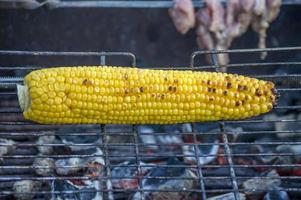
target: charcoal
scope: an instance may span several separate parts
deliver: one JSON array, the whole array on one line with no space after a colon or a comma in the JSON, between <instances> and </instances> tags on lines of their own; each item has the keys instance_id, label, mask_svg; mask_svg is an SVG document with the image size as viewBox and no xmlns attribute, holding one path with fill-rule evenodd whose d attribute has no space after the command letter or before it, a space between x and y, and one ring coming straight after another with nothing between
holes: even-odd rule
<instances>
[{"instance_id":1,"label":"charcoal","mask_svg":"<svg viewBox=\"0 0 301 200\"><path fill-rule=\"evenodd\" d=\"M227 126L225 127L225 131L226 131L229 138L230 143L231 142L234 142L239 140L240 142L241 138L242 137L245 135L241 134L243 131L244 130L240 127L237 127Z\"/></svg>"},{"instance_id":2,"label":"charcoal","mask_svg":"<svg viewBox=\"0 0 301 200\"><path fill-rule=\"evenodd\" d=\"M55 197L55 199L66 200L84 200L93 199L102 200L103 198L101 193L100 190L102 190L102 185L98 182L100 181L89 181L77 180L73 181L69 180L55 180L54 183L54 192L56 192Z\"/></svg>"},{"instance_id":3,"label":"charcoal","mask_svg":"<svg viewBox=\"0 0 301 200\"><path fill-rule=\"evenodd\" d=\"M202 170L204 175L207 176L230 176L230 173L229 166L223 166L225 167L220 166L222 167L216 168L210 169L210 168ZM243 177L247 177L258 176L259 174L258 172L253 169L255 168L247 167L249 168L243 167L237 167L236 166L235 171L236 176Z\"/></svg>"},{"instance_id":4,"label":"charcoal","mask_svg":"<svg viewBox=\"0 0 301 200\"><path fill-rule=\"evenodd\" d=\"M0 2L0 8L6 8L23 9L27 9L31 10L36 9L43 6L50 8L54 8L58 6L59 2L59 0L46 0L42 2L37 0L21 0L16 1L8 1Z\"/></svg>"},{"instance_id":5,"label":"charcoal","mask_svg":"<svg viewBox=\"0 0 301 200\"><path fill-rule=\"evenodd\" d=\"M288 106L295 105L295 103L299 103L300 101L301 92L299 91L296 91L292 92L282 92L280 93L280 97L278 100L278 105L284 106ZM278 87L291 88L298 88L300 87L300 83L299 79L294 79L292 78L288 80L287 78L282 78L284 79L276 80L276 85L277 83ZM276 75L284 75L299 74L300 72L298 67L278 67L278 68L275 72ZM277 112L284 113L287 111L284 109L279 109L281 110L277 110ZM294 58L289 60L288 62L295 61L294 59L300 59L295 57Z\"/></svg>"},{"instance_id":6,"label":"charcoal","mask_svg":"<svg viewBox=\"0 0 301 200\"><path fill-rule=\"evenodd\" d=\"M247 195L258 195L262 193L266 190L269 190L277 187L281 185L281 180L279 174L274 170L273 170L265 174L260 177L253 178L246 181L242 185Z\"/></svg>"},{"instance_id":7,"label":"charcoal","mask_svg":"<svg viewBox=\"0 0 301 200\"><path fill-rule=\"evenodd\" d=\"M289 153L301 154L301 145L279 145L280 146L277 146L276 150L278 151L276 152Z\"/></svg>"},{"instance_id":8,"label":"charcoal","mask_svg":"<svg viewBox=\"0 0 301 200\"><path fill-rule=\"evenodd\" d=\"M211 135L210 133L217 133L221 131L218 129L212 129L212 130L208 132L210 134L205 134L197 135L195 139L195 137L191 135L186 134L188 135L184 139L185 143L191 143L187 145L182 145L182 153L185 157L184 156L184 161L187 163L194 164L198 162L199 165L204 165L213 162L216 158L218 153L219 147L218 143L219 143L218 139L219 135ZM182 129L183 133L189 133L193 131L192 128L191 124L183 124ZM207 143L210 145L193 145L196 143ZM212 145L215 144L217 145Z\"/></svg>"},{"instance_id":9,"label":"charcoal","mask_svg":"<svg viewBox=\"0 0 301 200\"><path fill-rule=\"evenodd\" d=\"M285 156L281 156L277 155L277 144L273 145L257 144L255 143L271 143L276 142L274 143L279 143L279 139L278 139L274 136L276 135L266 134L259 137L255 141L251 142L255 144L251 145L238 145L237 147L243 146L248 147L246 151L241 153L250 153L254 155L248 157L252 160L251 161L255 162L259 164L274 164L278 162L282 159L286 159L289 158Z\"/></svg>"},{"instance_id":10,"label":"charcoal","mask_svg":"<svg viewBox=\"0 0 301 200\"><path fill-rule=\"evenodd\" d=\"M15 183L15 181L1 181L0 184L0 191L3 190L7 189L8 188L12 188Z\"/></svg>"},{"instance_id":11,"label":"charcoal","mask_svg":"<svg viewBox=\"0 0 301 200\"><path fill-rule=\"evenodd\" d=\"M219 123L211 122L206 122L202 123L195 123L195 128L197 132L206 133L215 129L219 129L220 127ZM193 131L188 131L191 132ZM184 130L183 132L185 132Z\"/></svg>"},{"instance_id":12,"label":"charcoal","mask_svg":"<svg viewBox=\"0 0 301 200\"><path fill-rule=\"evenodd\" d=\"M102 133L102 137L101 138L108 144L106 148L107 150L107 154L111 156L108 158L110 162L115 163L120 163L126 161L133 160L136 158L132 157L135 153L135 146L133 145L123 145L126 144L132 144L135 142L134 137L135 134L133 132L134 128L130 125L107 125L103 128L105 128L105 133Z\"/></svg>"},{"instance_id":13,"label":"charcoal","mask_svg":"<svg viewBox=\"0 0 301 200\"><path fill-rule=\"evenodd\" d=\"M214 179L214 177L212 178L208 178L204 180L204 183L206 187L206 189L232 189L233 187L232 183L231 178L223 179ZM241 185L242 183L242 179L238 179L237 181L238 185Z\"/></svg>"},{"instance_id":14,"label":"charcoal","mask_svg":"<svg viewBox=\"0 0 301 200\"><path fill-rule=\"evenodd\" d=\"M4 155L13 153L14 152L16 148L15 143L13 140L5 139L0 138L0 157Z\"/></svg>"},{"instance_id":15,"label":"charcoal","mask_svg":"<svg viewBox=\"0 0 301 200\"><path fill-rule=\"evenodd\" d=\"M100 135L96 135L97 132L99 132L100 127L95 125L90 125L92 126L76 126L70 127L68 126L60 128L57 132L57 136L61 139L62 142L67 145L71 145L68 147L73 151L85 149L87 148L91 148L92 147L87 144L93 144L98 145L96 144L101 144L102 142ZM73 144L86 144L88 145L84 145L76 146ZM85 133L95 133L95 134L91 135L87 134L86 136ZM69 134L73 134L76 133L76 135L67 135Z\"/></svg>"},{"instance_id":16,"label":"charcoal","mask_svg":"<svg viewBox=\"0 0 301 200\"><path fill-rule=\"evenodd\" d=\"M292 155L282 156L278 156L278 158L276 162L278 164L283 164L287 165L294 164L299 161L300 157L301 149L301 145L280 145L276 147L276 153L280 153L284 154L287 153L291 153L300 154L298 155ZM281 169L291 169L291 167L284 167Z\"/></svg>"},{"instance_id":17,"label":"charcoal","mask_svg":"<svg viewBox=\"0 0 301 200\"><path fill-rule=\"evenodd\" d=\"M204 180L205 185L207 189L231 189L233 188L232 181L230 177L230 174L229 166L224 166L226 167L222 167L210 169L202 169L202 173L205 179ZM241 178L236 179L237 185L240 186L245 181L249 179L243 177L249 177L256 176L260 173L256 172L253 168L248 168L242 167L244 168L235 168L235 175ZM229 178L224 178L222 179L218 178L214 178L217 177L229 177Z\"/></svg>"},{"instance_id":18,"label":"charcoal","mask_svg":"<svg viewBox=\"0 0 301 200\"><path fill-rule=\"evenodd\" d=\"M114 188L125 189L137 189L139 185L139 180L137 179L141 178L152 169L156 165L152 164L147 164L143 162L140 162L140 168L137 167L135 162L131 162L127 161L123 163L122 163L115 167L113 169L111 173L112 179L112 183ZM126 178L121 178L123 177L128 177Z\"/></svg>"},{"instance_id":19,"label":"charcoal","mask_svg":"<svg viewBox=\"0 0 301 200\"><path fill-rule=\"evenodd\" d=\"M191 192L185 191L186 190L190 190L194 188L196 184L195 183L196 175L191 171L184 167L172 167L174 165L183 165L185 164L174 158L169 160L166 164L171 167L164 167L159 166L154 168L143 178L142 183L142 189L147 190L157 190L155 191L144 192L145 199L150 200L159 200L163 199L170 200L176 200L187 199ZM140 200L141 196L140 192L136 192L131 200ZM167 178L159 178L161 177L169 177ZM160 190L164 190L161 193Z\"/></svg>"},{"instance_id":20,"label":"charcoal","mask_svg":"<svg viewBox=\"0 0 301 200\"><path fill-rule=\"evenodd\" d=\"M236 200L234 193L229 193L225 194L209 198L206 200ZM246 198L245 194L241 193L239 193L239 199L242 200L246 200Z\"/></svg>"},{"instance_id":21,"label":"charcoal","mask_svg":"<svg viewBox=\"0 0 301 200\"><path fill-rule=\"evenodd\" d=\"M301 134L297 131L301 129L301 122L281 122L281 120L297 120L297 116L294 114L279 115L275 114L268 114L270 115L266 115L265 119L268 120L276 121L278 122L273 122L274 128L277 132L277 137L281 139L286 138L292 138L299 137L300 139ZM287 131L290 130L290 132L284 132ZM294 132L295 130L296 132Z\"/></svg>"},{"instance_id":22,"label":"charcoal","mask_svg":"<svg viewBox=\"0 0 301 200\"><path fill-rule=\"evenodd\" d=\"M29 158L24 156L24 157L21 156L25 155L36 155L38 153L36 149L37 148L31 147L26 147L20 148L22 147L13 148L16 149L12 152L8 154L11 154L6 156L10 157L8 156L20 155L20 157L17 159L13 158L8 158L4 159L3 164L8 165L30 165L32 164L34 160L33 158ZM17 143L20 144L22 143ZM0 157L1 159L1 155Z\"/></svg>"},{"instance_id":23,"label":"charcoal","mask_svg":"<svg viewBox=\"0 0 301 200\"><path fill-rule=\"evenodd\" d=\"M41 187L41 182L37 181L27 180L21 180L23 181L18 181L14 183L13 187L14 193L15 198L18 200L29 200L34 199L32 198L36 195L35 193L39 191Z\"/></svg>"},{"instance_id":24,"label":"charcoal","mask_svg":"<svg viewBox=\"0 0 301 200\"><path fill-rule=\"evenodd\" d=\"M129 125L114 125L116 124L112 125L109 124L105 126L105 131L109 133L132 133L133 131L133 126Z\"/></svg>"},{"instance_id":25,"label":"charcoal","mask_svg":"<svg viewBox=\"0 0 301 200\"><path fill-rule=\"evenodd\" d=\"M91 157L86 158L85 164L87 167L85 173L89 176L93 178L95 178L99 177L103 175L104 171L105 162L103 158L103 152L98 148L93 148L94 152L89 155L94 155Z\"/></svg>"},{"instance_id":26,"label":"charcoal","mask_svg":"<svg viewBox=\"0 0 301 200\"><path fill-rule=\"evenodd\" d=\"M97 176L103 172L103 166L105 165L102 151L98 148L92 148L88 149L84 149L79 151L74 151L75 155L79 155L79 157L75 157L64 159L60 159L55 162L55 165L56 173L60 175L69 175L77 173L77 172L85 170L88 174L93 176ZM88 157L80 158L80 154L81 155L91 155Z\"/></svg>"},{"instance_id":27,"label":"charcoal","mask_svg":"<svg viewBox=\"0 0 301 200\"><path fill-rule=\"evenodd\" d=\"M117 125L113 124L115 125L106 125L104 128L105 133L101 133L103 134L102 136L108 144L119 144L130 143L134 143L134 132L133 134L134 129L133 126L129 125ZM108 145L109 154L112 155L120 155L120 152L129 152L127 151L131 148L132 150L132 152L134 152L134 148L128 146L122 146ZM121 158L113 158L117 160Z\"/></svg>"},{"instance_id":28,"label":"charcoal","mask_svg":"<svg viewBox=\"0 0 301 200\"><path fill-rule=\"evenodd\" d=\"M210 145L192 145L194 144L187 145L183 145L182 147L183 155L185 156L184 159L186 163L196 163L196 158L198 155L198 161L199 165L204 165L210 163L216 159L218 152L219 149L218 140L214 141L212 141ZM216 144L214 145L211 144Z\"/></svg>"},{"instance_id":29,"label":"charcoal","mask_svg":"<svg viewBox=\"0 0 301 200\"><path fill-rule=\"evenodd\" d=\"M108 158L112 163L119 163L132 160L133 162L136 158L135 157L135 146L133 145L129 146L125 145L113 146L115 145L111 145L107 147L107 154L110 155ZM148 159L146 158L141 158L144 159Z\"/></svg>"},{"instance_id":30,"label":"charcoal","mask_svg":"<svg viewBox=\"0 0 301 200\"><path fill-rule=\"evenodd\" d=\"M301 199L301 194L300 190L301 186L301 182L299 177L295 177L297 178L283 179L282 181L281 188L284 190L289 190L293 188L298 190L294 191L295 190L289 191L289 193L291 197L296 197L291 199L299 199L297 200Z\"/></svg>"},{"instance_id":31,"label":"charcoal","mask_svg":"<svg viewBox=\"0 0 301 200\"><path fill-rule=\"evenodd\" d=\"M144 125L140 126L137 126L138 133L139 135L140 143L145 144L138 147L141 154L148 154L140 160L144 162L160 161L158 160L164 161L167 157L171 157L177 154L181 154L181 146L183 143L181 132L181 125L160 126L154 125ZM156 155L162 155L159 157ZM132 155L136 153L134 152Z\"/></svg>"},{"instance_id":32,"label":"charcoal","mask_svg":"<svg viewBox=\"0 0 301 200\"><path fill-rule=\"evenodd\" d=\"M19 168L17 165L17 167L13 166L12 167L6 168L4 168L0 169L0 176L5 175L17 175L15 174L22 175L26 175L34 173L34 170L29 167L23 167ZM1 185L0 187L0 192L1 190Z\"/></svg>"},{"instance_id":33,"label":"charcoal","mask_svg":"<svg viewBox=\"0 0 301 200\"><path fill-rule=\"evenodd\" d=\"M55 170L54 161L52 158L36 158L34 161L33 166L32 166L35 170L36 174L43 176L48 176L53 175Z\"/></svg>"},{"instance_id":34,"label":"charcoal","mask_svg":"<svg viewBox=\"0 0 301 200\"><path fill-rule=\"evenodd\" d=\"M104 163L102 158L97 158L93 159L92 161L92 159L88 161L86 165L87 165L85 173L86 174L92 178L96 178L102 176L104 172Z\"/></svg>"},{"instance_id":35,"label":"charcoal","mask_svg":"<svg viewBox=\"0 0 301 200\"><path fill-rule=\"evenodd\" d=\"M36 143L38 146L37 145L38 150L40 153L40 154L44 155L48 155L52 154L53 150L53 146L49 146L45 145L45 146L42 144L54 144L55 142L54 143L55 139L55 136L51 135L46 135L48 136L40 136L37 141Z\"/></svg>"},{"instance_id":36,"label":"charcoal","mask_svg":"<svg viewBox=\"0 0 301 200\"><path fill-rule=\"evenodd\" d=\"M231 126L234 128L239 128L239 127L246 131L250 132L253 131L253 132L258 131L273 131L274 129L274 127L272 123L268 122L251 123L243 122L237 122L234 124L231 123ZM252 137L253 136L254 138L254 135L246 134L247 135L243 135L243 137L248 137L248 136ZM257 120L262 120L261 118ZM254 120L256 120L255 118Z\"/></svg>"},{"instance_id":37,"label":"charcoal","mask_svg":"<svg viewBox=\"0 0 301 200\"><path fill-rule=\"evenodd\" d=\"M70 158L66 159L60 159L55 162L55 165L56 173L60 175L71 175L76 173L80 171L83 167L82 167L84 164L84 159L78 158Z\"/></svg>"},{"instance_id":38,"label":"charcoal","mask_svg":"<svg viewBox=\"0 0 301 200\"><path fill-rule=\"evenodd\" d=\"M141 141L145 144L147 148L154 151L158 151L160 150L165 153L169 150L170 151L180 146L183 142L180 135L181 127L180 125L172 125L165 126L167 125L159 126L150 126L143 125L145 126L138 126L137 128ZM167 133L165 134L160 134L156 135L155 133ZM149 144L154 144L152 145Z\"/></svg>"},{"instance_id":39,"label":"charcoal","mask_svg":"<svg viewBox=\"0 0 301 200\"><path fill-rule=\"evenodd\" d=\"M144 144L156 144L156 139L155 134L154 136L155 131L152 127L148 126L138 126L138 130L139 136L141 140L143 143ZM158 150L159 148L159 146L157 145L148 145L148 148L152 150Z\"/></svg>"},{"instance_id":40,"label":"charcoal","mask_svg":"<svg viewBox=\"0 0 301 200\"><path fill-rule=\"evenodd\" d=\"M276 191L270 191L264 196L263 200L290 200L290 198L287 192L285 191L280 190L278 191L274 190Z\"/></svg>"},{"instance_id":41,"label":"charcoal","mask_svg":"<svg viewBox=\"0 0 301 200\"><path fill-rule=\"evenodd\" d=\"M266 154L270 153L270 154L274 153L275 149L273 146L269 145L251 145L249 149L249 153L256 154ZM278 156L277 155L273 156L271 155L267 156L264 156L260 155L262 156L256 156L252 158L258 160L261 162L265 164L270 164L275 163L275 162L278 158ZM262 141L254 141L257 142L264 142Z\"/></svg>"}]
</instances>

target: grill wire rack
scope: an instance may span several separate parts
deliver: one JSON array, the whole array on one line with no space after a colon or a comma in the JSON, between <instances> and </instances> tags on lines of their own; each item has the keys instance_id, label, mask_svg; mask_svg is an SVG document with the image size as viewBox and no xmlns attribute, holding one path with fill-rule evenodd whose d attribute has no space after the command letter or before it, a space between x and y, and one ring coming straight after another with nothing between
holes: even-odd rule
<instances>
[{"instance_id":1,"label":"grill wire rack","mask_svg":"<svg viewBox=\"0 0 301 200\"><path fill-rule=\"evenodd\" d=\"M70 199L90 199L82 196L86 193L93 193L95 199L169 199L161 195L170 195L170 199L212 199L216 196L232 193L228 199L241 200L251 196L255 199L260 199L269 192L287 192L292 199L299 199L301 195L300 162L300 118L291 118L291 113L298 114L301 108L298 104L282 104L281 98L300 92L300 73L277 74L265 69L275 68L280 69L296 68L300 67L301 61L289 61L237 63L227 65L228 70L239 68L245 68L253 72L251 76L275 82L280 93L280 103L271 113L255 118L237 121L222 121L211 123L199 123L176 125L169 125L168 127L180 127L178 131L162 131L162 126L84 125L73 126L67 125L40 125L25 120L22 116L17 102L16 83L22 83L24 75L32 70L43 68L42 66L0 66L0 72L0 127L0 199L10 199L13 195L19 199L29 199L34 197L38 199L63 199L64 195L71 195ZM217 54L222 53L241 55L254 55L264 51L280 55L292 52L300 52L301 47L289 47L287 48L249 49L218 51L197 51L191 55L189 67L172 67L166 69L216 71L220 67L217 63L216 58ZM64 52L30 51L10 51L0 50L0 56L11 57L66 57L70 59L77 57L94 57L99 58L99 65L105 65L111 57L120 57L130 59L132 66L136 66L136 57L132 53L124 52ZM16 189L25 181L32 181L37 189ZM213 63L208 66L199 66L199 60L208 55ZM53 159L56 164L33 164L38 159ZM282 146L282 148L296 147L296 151L286 150L275 152L269 148ZM70 160L59 166L56 161L71 158L79 159L72 165ZM185 187L166 187L165 182L171 185L180 181L185 182ZM89 148L100 148L100 154L89 153ZM76 172L57 172L60 167L64 169L75 169ZM116 167L122 172L124 168L135 173L116 173ZM189 148L191 153L183 153L183 146ZM281 113L283 117L267 117ZM159 150L163 147L171 148L171 151ZM152 136L161 137L161 141L154 140ZM176 142L167 142L171 138L177 138ZM55 139L42 141L41 138L48 139L55 136ZM273 170L274 175L265 175ZM59 186L59 182L70 186ZM283 129L273 129L278 125ZM13 76L1 76L8 73ZM208 131L210 127L214 127L213 131ZM211 147L218 147L218 151L213 149ZM45 170L39 174L37 170ZM88 150L80 153L76 153L82 150ZM86 161L92 158L93 162Z\"/></svg>"},{"instance_id":2,"label":"grill wire rack","mask_svg":"<svg viewBox=\"0 0 301 200\"><path fill-rule=\"evenodd\" d=\"M155 0L151 1L147 0L137 0L133 1L127 0L38 0L34 1L34 0L30 1L26 0L0 0L0 6L12 8L16 8L35 9L42 7L55 8L170 8L174 4L172 0ZM282 5L297 5L301 4L301 0L282 0ZM194 7L205 7L205 4L203 0L199 0L197 1L193 1ZM222 2L226 4L227 0L224 0Z\"/></svg>"}]
</instances>

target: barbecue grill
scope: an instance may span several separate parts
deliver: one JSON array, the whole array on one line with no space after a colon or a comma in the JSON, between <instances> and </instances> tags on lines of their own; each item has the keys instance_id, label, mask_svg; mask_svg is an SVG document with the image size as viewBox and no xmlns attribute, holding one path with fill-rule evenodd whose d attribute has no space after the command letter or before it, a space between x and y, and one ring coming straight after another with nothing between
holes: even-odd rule
<instances>
[{"instance_id":1,"label":"barbecue grill","mask_svg":"<svg viewBox=\"0 0 301 200\"><path fill-rule=\"evenodd\" d=\"M275 82L280 93L279 105L270 113L251 119L236 121L222 121L214 123L199 123L162 126L146 125L80 125L76 126L64 125L41 125L24 120L17 102L16 84L21 83L25 74L32 70L46 67L37 65L0 67L1 73L11 75L7 77L0 77L0 113L0 199L9 199L13 197L20 199L135 199L239 199L300 199L301 193L300 177L301 173L300 162L301 147L300 134L300 116L298 112L301 107L298 103L300 96L300 74L298 68L301 62L296 60L290 62L286 61L237 63L232 63L227 66L229 71L234 72L238 68L245 68L247 75ZM38 58L53 57L58 60L62 57L72 60L76 57L93 57L101 65L114 64L115 57L127 64L137 65L135 55L127 52L57 52L35 51L10 51L0 50L0 56ZM301 47L292 47L288 48L250 49L219 51L198 51L191 54L189 67L175 67L166 69L215 71L219 68L215 56L220 53L237 54L242 56L257 57L260 52L266 51L270 54L282 55L300 51ZM200 66L198 61L205 56L210 56L212 63L207 66Z\"/></svg>"}]
</instances>

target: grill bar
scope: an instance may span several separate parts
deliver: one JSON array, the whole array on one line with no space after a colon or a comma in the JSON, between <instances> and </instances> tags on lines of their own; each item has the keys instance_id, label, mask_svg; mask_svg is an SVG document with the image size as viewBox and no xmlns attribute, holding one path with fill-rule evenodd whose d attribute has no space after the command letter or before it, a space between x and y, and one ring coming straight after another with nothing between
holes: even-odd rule
<instances>
[{"instance_id":1,"label":"grill bar","mask_svg":"<svg viewBox=\"0 0 301 200\"><path fill-rule=\"evenodd\" d=\"M43 144L29 143L21 143L17 144L12 144L14 145L8 144L0 144L0 146L8 146L23 147L27 147L46 146L56 146L60 147L69 146L74 146L87 147L85 146L91 147L89 146L96 147L101 146L103 145L95 144L80 143L74 144L57 144L47 143ZM235 143L225 142L216 143L219 145L224 145L226 144L232 146L251 145L281 145L279 144L288 145L301 145L301 142L266 142L250 143L244 142L246 143L240 142ZM112 146L110 147L117 146L138 146L137 148L139 148L139 146L151 146L158 145L160 146L160 144L152 143L145 144L137 142L137 143L132 144L126 143L121 143L115 144L113 143L106 146ZM199 146L205 146L212 145L212 143L199 143L201 144L195 143ZM193 146L196 144L186 143L178 143L181 145L189 146L189 145ZM244 155L242 154L237 154L240 155ZM259 154L254 154L257 155L261 155Z\"/></svg>"},{"instance_id":2,"label":"grill bar","mask_svg":"<svg viewBox=\"0 0 301 200\"><path fill-rule=\"evenodd\" d=\"M193 124L191 125L192 129L194 144L193 147L194 147L194 151L196 152L195 158L197 162L197 172L199 179L200 185L202 193L202 199L206 200L207 198L205 187L204 178L202 170L202 166L200 164L200 159L202 155L200 155L199 151L197 151L198 146L197 143L196 129L195 124Z\"/></svg>"},{"instance_id":3,"label":"grill bar","mask_svg":"<svg viewBox=\"0 0 301 200\"><path fill-rule=\"evenodd\" d=\"M259 167L266 168L285 168L283 167L297 168L301 167L301 164L266 164L246 165L237 165L233 164L233 168L255 168ZM157 166L161 167L180 168L184 168L184 167L193 169L197 169L197 166L195 165L189 165L191 166L183 165L171 165L173 166L160 164ZM225 165L216 165L213 164L209 165L202 165L202 168L207 168L205 169L214 168L229 168L229 166ZM19 166L1 166L0 169L7 169L11 168L22 169L28 169L33 167L27 166L17 165ZM138 165L132 165L134 164L126 166L127 167L138 167ZM120 165L112 164L111 167L116 167ZM152 165L144 165L144 167L150 167L154 165ZM125 176L121 178L119 177L120 179L129 177ZM67 168L71 168L73 167L67 166ZM81 157L75 155L74 157ZM82 167L86 167L85 165L83 166L79 166ZM226 154L225 154L221 156L226 156ZM228 176L224 176L229 178L231 178ZM238 178L241 176L237 176ZM292 177L294 176L290 176L288 177ZM46 166L45 169L47 169ZM206 179L206 177L203 178ZM281 179L281 177L278 178Z\"/></svg>"},{"instance_id":4,"label":"grill bar","mask_svg":"<svg viewBox=\"0 0 301 200\"><path fill-rule=\"evenodd\" d=\"M281 188L277 189L271 189L265 190L261 189L255 190L258 191L283 191L300 192L301 190L301 188ZM80 191L64 190L66 191L58 192L54 192L54 194L59 194L78 193L91 193L91 190L82 190L79 192ZM110 190L106 189L104 190L95 190L98 192L106 192L106 193L111 191L118 192L132 192L141 191L139 190L133 190L127 189L129 190L118 189ZM230 189L209 189L208 188L207 193L221 193L234 192ZM47 191L41 191L32 193L28 192L20 193L21 194L51 194L51 192ZM0 191L0 194L15 194L15 192L9 191ZM191 192L200 193L200 191L195 189L187 189L186 192ZM159 191L162 192L177 192L177 190L171 190L163 189ZM156 190L152 189L146 189L145 192L156 192ZM246 190L240 189L239 188L239 192L243 192Z\"/></svg>"},{"instance_id":5,"label":"grill bar","mask_svg":"<svg viewBox=\"0 0 301 200\"><path fill-rule=\"evenodd\" d=\"M111 166L108 153L107 139L106 130L104 126L101 126L101 130L100 128L102 134L101 135L102 140L104 143L104 148L102 148L104 152L104 154L105 168L106 176L111 177ZM110 190L112 190L112 185L110 179L107 179L106 182L106 188ZM113 200L114 199L113 194L112 192L108 192L108 198L109 200ZM99 177L99 179L102 179L102 177Z\"/></svg>"},{"instance_id":6,"label":"grill bar","mask_svg":"<svg viewBox=\"0 0 301 200\"><path fill-rule=\"evenodd\" d=\"M238 157L249 156L247 157L256 156L254 157L261 156L283 156L281 157L288 156L300 156L301 154L301 153L277 153L279 154L273 153L257 153L259 154L251 153L242 153L238 154L232 153L231 155L234 157ZM175 154L171 156L168 154L159 154L161 155L156 155L155 157L159 158L165 158L180 157L184 157L188 158L190 157L194 158L195 157L194 155L176 154ZM84 158L95 157L97 156L81 155L77 155L67 156L63 155L61 156L48 156L47 158ZM27 158L46 158L45 156L37 156L24 155L20 156L3 156L4 159L8 159ZM142 154L138 154L137 156L138 156L145 159L148 158L154 158L154 157L153 155ZM215 156L215 154L208 154L204 155L200 155L199 158L206 157ZM133 154L134 155L129 154L131 155L127 155L127 158L134 158L136 157L136 153L135 155ZM120 156L112 155L111 158L122 158L125 156ZM219 156L227 156L227 154L221 153L220 152ZM295 165L298 166L300 165ZM1 165L0 168L1 170Z\"/></svg>"},{"instance_id":7,"label":"grill bar","mask_svg":"<svg viewBox=\"0 0 301 200\"><path fill-rule=\"evenodd\" d=\"M72 0L74 1L60 1L48 2L46 1L42 3L38 6L37 7L43 6L47 6L51 8L169 8L173 6L173 2L171 1L163 1L159 0L155 1L128 1L124 0L118 1L99 1L95 0L83 1L76 1ZM296 5L301 4L300 0L283 0L283 5ZM206 4L202 1L194 1L194 6L197 7L204 7L205 5ZM224 4L227 0L222 0ZM15 0L15 2L19 2L17 1Z\"/></svg>"}]
</instances>

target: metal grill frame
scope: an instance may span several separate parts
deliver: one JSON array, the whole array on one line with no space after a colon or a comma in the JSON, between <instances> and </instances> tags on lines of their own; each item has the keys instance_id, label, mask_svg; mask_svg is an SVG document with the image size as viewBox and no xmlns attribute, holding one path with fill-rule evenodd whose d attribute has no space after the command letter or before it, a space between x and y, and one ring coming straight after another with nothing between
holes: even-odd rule
<instances>
[{"instance_id":1,"label":"metal grill frame","mask_svg":"<svg viewBox=\"0 0 301 200\"><path fill-rule=\"evenodd\" d=\"M285 123L300 123L301 120L264 120L255 118L251 119L236 121L223 121L217 122L220 128L220 132L205 133L209 135L221 135L223 141L218 144L224 146L225 152L217 155L226 157L228 164L223 166L210 164L200 166L199 162L194 165L175 165L171 166L167 165L159 165L169 167L186 167L197 169L197 178L200 188L185 190L187 192L196 192L201 194L202 199L206 200L208 193L224 193L233 192L235 196L235 200L241 200L239 193L245 190L238 188L238 179L245 178L256 178L254 177L240 177L236 175L235 168L263 167L275 168L282 167L301 167L301 164L283 165L285 164L265 165L238 165L233 163L234 156L271 156L275 153L245 153L235 154L231 152L234 145L252 145L256 144L267 145L287 144L288 145L301 145L301 142L263 142L259 143L237 142L233 143L229 141L229 136L232 132L226 131L225 127L230 124L243 123L251 123L255 125L258 123L272 123L276 122ZM139 137L137 127L133 125L131 132L119 134L117 135L132 136L134 139L134 143L127 143L109 144L106 138L112 134L106 131L106 125L99 125L99 131L95 133L86 133L85 135L97 136L102 139L103 143L101 145L93 143L87 144L74 144L65 146L98 146L103 150L104 156L106 177L98 177L99 181L106 180L106 188L100 191L107 194L108 199L113 200L114 196L113 192L123 192L126 190L112 188L111 179L121 178L111 176L111 170L115 165L110 163L108 151L108 146L133 146L135 149L135 155L131 156L135 163L129 166L138 168L136 169L141 171L140 161L148 156L139 152L140 146L155 145L159 144L144 144L139 142ZM301 51L301 47L289 47L285 48L249 49L215 51L199 51L195 52L191 55L189 67L175 67L167 69L190 70L198 70L213 69L217 70L221 67L218 64L216 55L220 53L256 53L265 51L270 52ZM0 50L0 56L95 56L100 58L100 64L105 65L107 56L124 56L129 57L132 61L132 66L136 67L136 58L134 54L126 52L70 52L28 51L12 51ZM219 189L207 190L204 179L214 179L219 180L231 178L232 189ZM197 161L200 157L215 156L208 154L200 155L196 149L198 145L211 145L214 143L197 143L197 135L202 134L195 129L195 124L192 124L192 132L176 134L172 135L179 135L188 134L193 136L194 143L184 143L181 145L192 145L196 153L193 155ZM226 67L262 66L263 67L277 65L283 66L300 65L301 61L294 62L267 62L230 64ZM62 127L58 125L42 125L29 122L20 122L8 121L6 122L0 122L0 127L19 125L22 126L31 126L38 130L44 130ZM205 168L222 168L229 168L229 176L204 177L202 170ZM70 180L74 179L86 180L90 177L51 176L47 177L32 176L25 179L34 180L46 180L50 181L59 180ZM14 88L16 83L22 82L23 77L0 77L0 88ZM200 56L204 56L209 54L212 61L212 65L206 66L195 66L195 60ZM17 67L0 67L0 73L4 70L32 70L42 68L34 66L19 66ZM19 136L23 135L23 132L18 132L0 131L0 138ZM1 115L9 113L20 113L20 108L14 108L2 107L0 110ZM238 134L272 134L279 133L279 131L243 131ZM14 176L0 176L0 183L4 181L15 181L22 180L22 177ZM149 190L143 189L140 177L138 189L132 190L127 190L127 192L140 192L143 198L144 193L155 190ZM56 158L67 157L58 155L27 155L26 158L35 158L39 157ZM31 166L0 166L0 170L7 169L25 169L33 167ZM301 106L277 106L276 109L300 110ZM281 88L280 93L287 92L301 91L301 88ZM1 158L8 159L13 159L24 158L24 155L6 155ZM37 133L33 130L26 134L34 136L49 135L45 133ZM276 154L279 156L300 156L301 154L289 153ZM281 176L280 179L301 179L299 176ZM2 92L2 94L0 89L0 96L15 95L15 92ZM301 188L285 188L285 191L290 191L301 192ZM21 144L22 147L37 147L35 143ZM300 78L301 74L294 74L286 76L288 78ZM52 194L58 192L48 191L39 191L38 194ZM267 76L254 76L261 78L274 78L278 75L269 75ZM296 132L301 133L301 130L286 130L282 133L287 133ZM68 157L91 157L91 155L71 155ZM45 146L63 146L66 144L42 144ZM0 194L12 194L12 191L0 191ZM150 177L158 179L167 179L170 177ZM159 190L163 192L172 192L175 190ZM83 133L74 133L66 135L80 135ZM187 157L187 155L174 155L172 156ZM151 157L157 156L162 157L167 155L152 155ZM163 135L167 133L154 133L157 135ZM63 191L67 193L76 191ZM269 177L256 177L259 178L271 178ZM268 191L279 190L277 189L271 189ZM0 147L5 145L0 143ZM131 177L121 177L124 178L133 178Z\"/></svg>"},{"instance_id":2,"label":"metal grill frame","mask_svg":"<svg viewBox=\"0 0 301 200\"><path fill-rule=\"evenodd\" d=\"M139 8L171 8L174 4L172 0L157 0L153 1L147 0L137 0L133 1L127 0L85 0L86 1L80 0L46 0L42 1L38 1L35 3L28 3L34 5L30 6L29 5L29 9L36 9L41 7L58 8ZM282 5L288 5L288 6L301 4L301 0L282 0ZM198 8L201 7L205 7L205 4L203 0L193 1L194 7ZM13 2L17 4L26 2L26 0L14 0ZM0 3L7 4L12 2L5 0L0 0ZM228 0L222 0L222 3L226 3Z\"/></svg>"}]
</instances>

